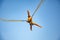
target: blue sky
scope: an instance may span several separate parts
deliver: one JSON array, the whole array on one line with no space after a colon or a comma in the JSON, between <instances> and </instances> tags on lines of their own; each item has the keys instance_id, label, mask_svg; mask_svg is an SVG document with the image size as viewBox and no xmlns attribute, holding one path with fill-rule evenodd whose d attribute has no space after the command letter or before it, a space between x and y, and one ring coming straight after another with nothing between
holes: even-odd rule
<instances>
[{"instance_id":1,"label":"blue sky","mask_svg":"<svg viewBox=\"0 0 60 40\"><path fill-rule=\"evenodd\" d=\"M60 40L60 24L59 26L60 20L59 22L60 18L60 10L59 12L60 8L60 1L58 0L45 0L43 4L42 4L40 8L36 13L33 18L33 21L42 26L44 27L42 28L38 28L37 26L33 26L33 31L30 31L30 27L28 23L24 22L6 22L0 21L0 40ZM21 20L26 19L27 19L27 10L30 10L31 15L32 15L36 7L40 0L0 0L0 18L11 19L16 20L18 20L23 19Z\"/></svg>"}]
</instances>

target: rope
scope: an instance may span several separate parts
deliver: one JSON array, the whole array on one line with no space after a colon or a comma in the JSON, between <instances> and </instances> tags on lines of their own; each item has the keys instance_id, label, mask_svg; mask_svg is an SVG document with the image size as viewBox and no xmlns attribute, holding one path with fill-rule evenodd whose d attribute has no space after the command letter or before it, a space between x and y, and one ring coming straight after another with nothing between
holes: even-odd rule
<instances>
[{"instance_id":1,"label":"rope","mask_svg":"<svg viewBox=\"0 0 60 40\"><path fill-rule=\"evenodd\" d=\"M0 20L8 22L23 22L27 20L9 20L1 18L0 19Z\"/></svg>"},{"instance_id":2,"label":"rope","mask_svg":"<svg viewBox=\"0 0 60 40\"><path fill-rule=\"evenodd\" d=\"M34 12L32 16L33 17L36 12L40 7L44 0L41 0Z\"/></svg>"}]
</instances>

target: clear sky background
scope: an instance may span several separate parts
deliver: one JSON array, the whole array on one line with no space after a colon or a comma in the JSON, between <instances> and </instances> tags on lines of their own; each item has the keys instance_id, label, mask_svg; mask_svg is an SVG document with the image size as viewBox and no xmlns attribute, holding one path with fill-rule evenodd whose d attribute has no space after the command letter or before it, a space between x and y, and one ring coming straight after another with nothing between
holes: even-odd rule
<instances>
[{"instance_id":1,"label":"clear sky background","mask_svg":"<svg viewBox=\"0 0 60 40\"><path fill-rule=\"evenodd\" d=\"M30 32L30 27L28 23L24 22L8 22L0 21L0 40L60 40L60 23L59 25L60 21L60 0L44 0L44 2L41 6L40 8L36 13L33 18L33 21L37 23L42 26L44 27L42 28L38 28L37 26L33 26L33 30L31 31ZM16 20L18 20L23 19L21 20L26 19L27 19L27 10L30 10L31 15L32 15L34 11L40 0L0 0L0 18L11 19Z\"/></svg>"}]
</instances>

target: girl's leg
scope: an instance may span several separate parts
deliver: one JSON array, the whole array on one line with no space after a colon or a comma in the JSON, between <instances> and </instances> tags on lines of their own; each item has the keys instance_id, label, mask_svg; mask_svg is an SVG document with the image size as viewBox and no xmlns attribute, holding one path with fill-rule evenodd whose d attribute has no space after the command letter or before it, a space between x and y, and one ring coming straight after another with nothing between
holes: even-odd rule
<instances>
[{"instance_id":1,"label":"girl's leg","mask_svg":"<svg viewBox=\"0 0 60 40\"><path fill-rule=\"evenodd\" d=\"M35 25L41 28L43 27L35 23L32 24Z\"/></svg>"}]
</instances>

